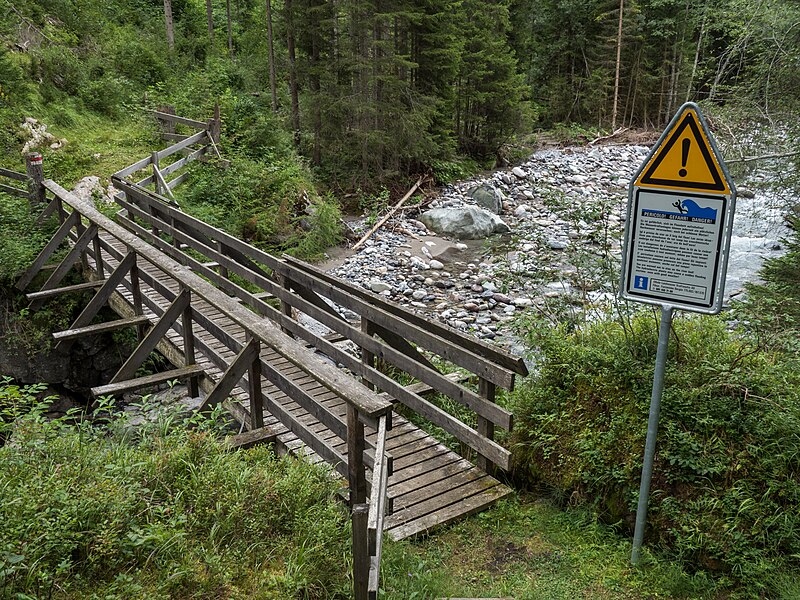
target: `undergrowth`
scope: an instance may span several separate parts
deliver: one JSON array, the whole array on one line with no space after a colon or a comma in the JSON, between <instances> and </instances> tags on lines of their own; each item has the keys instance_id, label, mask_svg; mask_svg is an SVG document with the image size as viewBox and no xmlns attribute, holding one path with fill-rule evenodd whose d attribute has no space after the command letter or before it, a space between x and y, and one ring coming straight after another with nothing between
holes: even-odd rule
<instances>
[{"instance_id":1,"label":"undergrowth","mask_svg":"<svg viewBox=\"0 0 800 600\"><path fill-rule=\"evenodd\" d=\"M0 386L0 433L4 442L0 456L0 598L276 598L348 598L349 540L346 514L335 500L337 484L321 469L295 459L278 459L268 446L229 453L215 437L213 422L195 418L189 422L171 417L131 430L123 416L108 417L113 407L105 404L89 415L72 413L52 422L42 418L50 399L40 400L41 386L20 387L5 379Z\"/></svg>"}]
</instances>

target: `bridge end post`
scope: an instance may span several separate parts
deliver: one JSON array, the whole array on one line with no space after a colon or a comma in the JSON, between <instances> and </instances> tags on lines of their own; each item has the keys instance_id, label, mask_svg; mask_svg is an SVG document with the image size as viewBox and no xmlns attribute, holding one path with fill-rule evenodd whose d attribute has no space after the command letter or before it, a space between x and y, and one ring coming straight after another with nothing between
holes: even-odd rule
<instances>
[{"instance_id":1,"label":"bridge end post","mask_svg":"<svg viewBox=\"0 0 800 600\"><path fill-rule=\"evenodd\" d=\"M41 153L37 152L31 152L26 155L26 171L29 178L29 203L33 206L46 202L46 190L44 186L43 161Z\"/></svg>"}]
</instances>

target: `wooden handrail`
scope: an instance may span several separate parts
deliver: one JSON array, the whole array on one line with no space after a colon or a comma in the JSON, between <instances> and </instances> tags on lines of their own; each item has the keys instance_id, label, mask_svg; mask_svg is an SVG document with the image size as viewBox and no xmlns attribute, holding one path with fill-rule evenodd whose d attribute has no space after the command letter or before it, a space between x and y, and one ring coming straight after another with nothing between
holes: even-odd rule
<instances>
[{"instance_id":1,"label":"wooden handrail","mask_svg":"<svg viewBox=\"0 0 800 600\"><path fill-rule=\"evenodd\" d=\"M377 418L381 415L391 413L392 404L368 390L333 366L314 356L300 343L264 322L253 318L253 313L190 270L140 239L101 213L92 205L81 200L51 180L45 180L45 187L60 198L75 211L115 237L132 249L140 256L170 276L178 280L189 290L210 303L249 333L284 357L305 370L318 381L339 395L372 425L377 427Z\"/></svg>"}]
</instances>

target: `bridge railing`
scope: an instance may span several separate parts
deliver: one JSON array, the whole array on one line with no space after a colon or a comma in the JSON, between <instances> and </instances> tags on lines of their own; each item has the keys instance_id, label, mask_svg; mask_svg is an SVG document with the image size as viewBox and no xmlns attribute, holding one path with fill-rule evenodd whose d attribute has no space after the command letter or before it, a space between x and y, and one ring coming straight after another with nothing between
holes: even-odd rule
<instances>
[{"instance_id":1,"label":"bridge railing","mask_svg":"<svg viewBox=\"0 0 800 600\"><path fill-rule=\"evenodd\" d=\"M95 290L94 296L68 330L53 335L64 348L83 335L132 326L138 327L139 344L108 385L93 388L95 395L115 394L178 378L189 378L190 395L198 396L198 384L207 392L201 408L207 409L226 399L236 385L247 391L250 404L249 414L238 402L227 405L240 421L255 430L263 427L264 408L348 480L354 519L354 551L360 558L354 564L354 581L364 589L356 597L366 597L368 586L376 594L384 514L388 509L386 490L392 459L385 450L386 431L391 427L392 404L330 364L308 352L304 345L262 319L253 319L253 312L202 277L205 267L191 264L186 254L181 264L157 248L176 254L177 249L127 218L128 230L48 179L43 185L55 196L43 213L60 215L61 227L16 285L24 291L60 246L67 245L69 251L39 291L28 294L34 308L48 298L71 292ZM261 347L270 347L347 402L347 421L312 398L287 375L261 357ZM346 457L339 453L308 426L260 388L262 376L315 417L348 444ZM172 330L182 342L182 354L170 360L181 367L165 373L136 378L134 373L147 356ZM217 324L214 317L197 308L200 299L245 330L245 341L237 339ZM116 310L126 317L110 323L90 324L102 306L116 299ZM59 288L66 274L79 262L89 277L88 282ZM216 366L221 376L212 377L196 363L198 351ZM364 425L378 431L375 444L365 440ZM148 217L137 206L128 206L139 218ZM232 352L234 358L222 356L220 344ZM366 515L364 531L360 530L362 512ZM372 478L367 481L365 467L372 469ZM173 226L165 222L158 225L164 230ZM150 238L155 244L149 244L141 238ZM371 503L365 504L369 490Z\"/></svg>"},{"instance_id":2,"label":"bridge railing","mask_svg":"<svg viewBox=\"0 0 800 600\"><path fill-rule=\"evenodd\" d=\"M509 468L510 452L494 441L495 426L511 430L513 423L512 414L495 403L496 388L513 389L515 375L527 373L524 362L492 346L437 323L291 257L277 258L171 206L156 194L115 177L114 184L126 194L119 202L129 215L128 225L164 250L172 243L172 256L192 268L220 288L280 325L284 332L300 338L362 378L364 382L386 394L450 433L478 454L479 465L487 471L494 464L504 470ZM310 332L292 318L293 310L304 313L361 348L361 361L329 341ZM477 392L442 373L419 349L427 350L472 373L478 379ZM467 424L423 396L423 388L441 393L474 412L477 428ZM377 360L398 368L421 383L405 387L378 369ZM359 315L360 322L355 324L344 318L335 307L342 307ZM260 291L255 293L230 280L235 276ZM197 252L210 262L202 263L179 249Z\"/></svg>"}]
</instances>

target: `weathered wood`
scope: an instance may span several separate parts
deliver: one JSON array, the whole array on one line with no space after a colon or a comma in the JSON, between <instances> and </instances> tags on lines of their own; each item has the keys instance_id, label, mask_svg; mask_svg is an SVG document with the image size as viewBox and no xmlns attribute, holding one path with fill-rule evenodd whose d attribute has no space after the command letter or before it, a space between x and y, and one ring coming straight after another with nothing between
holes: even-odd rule
<instances>
[{"instance_id":1,"label":"weathered wood","mask_svg":"<svg viewBox=\"0 0 800 600\"><path fill-rule=\"evenodd\" d=\"M130 175L145 168L151 164L151 157L147 157L138 161L137 162L118 171L112 175L112 179L117 178L123 180Z\"/></svg>"},{"instance_id":2,"label":"weathered wood","mask_svg":"<svg viewBox=\"0 0 800 600\"><path fill-rule=\"evenodd\" d=\"M414 535L426 532L435 527L439 527L480 511L512 493L510 489L505 486L497 485L450 505L387 530L388 535L394 540L401 540Z\"/></svg>"},{"instance_id":3,"label":"weathered wood","mask_svg":"<svg viewBox=\"0 0 800 600\"><path fill-rule=\"evenodd\" d=\"M481 378L479 381L479 394L489 402L494 403L496 394L496 386L491 382ZM477 422L477 429L479 434L483 435L487 439L494 440L494 423L483 417L479 416ZM478 460L478 466L486 472L492 475L492 465L490 459L483 455L479 455Z\"/></svg>"},{"instance_id":4,"label":"weathered wood","mask_svg":"<svg viewBox=\"0 0 800 600\"><path fill-rule=\"evenodd\" d=\"M439 369L434 366L426 357L419 352L419 350L401 336L383 327L373 324L373 331L388 344L402 353L433 370L439 372Z\"/></svg>"},{"instance_id":5,"label":"weathered wood","mask_svg":"<svg viewBox=\"0 0 800 600\"><path fill-rule=\"evenodd\" d=\"M197 133L157 153L159 160L170 156L194 144L202 142L210 139L206 130Z\"/></svg>"},{"instance_id":6,"label":"weathered wood","mask_svg":"<svg viewBox=\"0 0 800 600\"><path fill-rule=\"evenodd\" d=\"M308 263L292 257L284 256L284 261L302 270L309 272L319 279L340 287L358 298L372 302L388 312L410 323L427 328L437 335L520 375L525 376L529 373L522 358L515 357L494 346L439 323L425 318L405 308L381 298L327 273Z\"/></svg>"},{"instance_id":7,"label":"weathered wood","mask_svg":"<svg viewBox=\"0 0 800 600\"><path fill-rule=\"evenodd\" d=\"M192 128L205 130L208 125L204 122L183 117L159 111L150 111L154 116L160 120L185 125Z\"/></svg>"},{"instance_id":8,"label":"weathered wood","mask_svg":"<svg viewBox=\"0 0 800 600\"><path fill-rule=\"evenodd\" d=\"M139 317L126 318L98 324L77 328L73 328L66 330L52 333L54 340L61 341L73 340L84 336L101 334L117 330L125 327L137 325L150 322L148 318L144 316L137 316Z\"/></svg>"},{"instance_id":9,"label":"weathered wood","mask_svg":"<svg viewBox=\"0 0 800 600\"><path fill-rule=\"evenodd\" d=\"M8 177L8 178L19 181L23 181L23 182L28 180L28 176L25 174L17 172L7 169L0 167L0 176Z\"/></svg>"},{"instance_id":10,"label":"weathered wood","mask_svg":"<svg viewBox=\"0 0 800 600\"><path fill-rule=\"evenodd\" d=\"M58 288L54 288L26 294L27 299L33 302L39 302L45 299L57 296L66 293L79 292L98 288L102 285L103 281L91 281Z\"/></svg>"},{"instance_id":11,"label":"weathered wood","mask_svg":"<svg viewBox=\"0 0 800 600\"><path fill-rule=\"evenodd\" d=\"M44 291L54 289L63 279L80 259L87 246L91 243L93 238L97 233L97 226L92 223L80 236L68 253L44 284L40 291ZM41 305L41 299L34 299L31 304L31 309L38 309Z\"/></svg>"},{"instance_id":12,"label":"weathered wood","mask_svg":"<svg viewBox=\"0 0 800 600\"><path fill-rule=\"evenodd\" d=\"M57 198L53 198L47 205L38 216L35 223L37 226L41 226L47 219L57 211L59 205L59 201Z\"/></svg>"},{"instance_id":13,"label":"weathered wood","mask_svg":"<svg viewBox=\"0 0 800 600\"><path fill-rule=\"evenodd\" d=\"M74 212L69 215L46 245L38 255L32 264L26 271L16 284L18 290L23 291L33 280L45 264L67 237L70 231L79 220L78 212Z\"/></svg>"},{"instance_id":14,"label":"weathered wood","mask_svg":"<svg viewBox=\"0 0 800 600\"><path fill-rule=\"evenodd\" d=\"M402 335L406 339L434 352L447 360L495 383L507 389L513 388L514 373L433 333L429 322L422 326L407 322L379 307L377 302L363 300L345 288L350 285L337 281L335 285L318 278L314 275L298 270L287 264L278 266L275 270L300 284L321 294L367 318L379 326Z\"/></svg>"},{"instance_id":15,"label":"weathered wood","mask_svg":"<svg viewBox=\"0 0 800 600\"><path fill-rule=\"evenodd\" d=\"M209 410L224 400L230 393L233 388L238 385L245 372L247 372L253 362L258 359L259 345L257 339L251 339L242 349L227 369L222 377L217 383L211 393L208 394L198 410L204 412Z\"/></svg>"},{"instance_id":16,"label":"weathered wood","mask_svg":"<svg viewBox=\"0 0 800 600\"><path fill-rule=\"evenodd\" d=\"M223 442L224 446L230 450L248 449L257 445L273 443L279 434L285 431L283 427L267 426L263 426L239 434L227 437Z\"/></svg>"},{"instance_id":17,"label":"weathered wood","mask_svg":"<svg viewBox=\"0 0 800 600\"><path fill-rule=\"evenodd\" d=\"M188 135L165 132L161 132L161 137L163 140L170 141L181 141L189 137Z\"/></svg>"},{"instance_id":18,"label":"weathered wood","mask_svg":"<svg viewBox=\"0 0 800 600\"><path fill-rule=\"evenodd\" d=\"M194 365L196 361L195 352L195 341L193 329L193 318L192 320L193 310L191 304L191 297L188 298L186 307L181 314L181 319L184 356L184 366ZM199 394L197 379L193 377L190 378L187 386L189 397L193 398L197 398Z\"/></svg>"},{"instance_id":19,"label":"weathered wood","mask_svg":"<svg viewBox=\"0 0 800 600\"><path fill-rule=\"evenodd\" d=\"M80 211L92 214L92 218L124 242L130 244L136 243L143 245L136 250L146 257L150 255L159 262L161 268L177 276L197 294L224 312L234 321L261 339L265 343L296 364L303 366L317 379L351 403L358 406L359 412L374 418L391 411L391 404L365 389L335 367L312 355L299 343L266 324L253 320L251 312L198 276L154 248L144 244L120 226L112 222L93 207L88 206L59 186L48 180L46 184L51 191L69 199L70 204L78 205ZM120 182L121 189L132 194L141 193L128 183ZM168 212L172 207L164 207Z\"/></svg>"},{"instance_id":20,"label":"weathered wood","mask_svg":"<svg viewBox=\"0 0 800 600\"><path fill-rule=\"evenodd\" d=\"M31 152L26 155L26 171L29 182L29 197L31 205L41 204L46 202L46 191L43 185L44 178L43 171L43 162L42 155L38 152Z\"/></svg>"},{"instance_id":21,"label":"weathered wood","mask_svg":"<svg viewBox=\"0 0 800 600\"><path fill-rule=\"evenodd\" d=\"M406 201L410 198L423 182L424 176L420 176L418 180L402 198L395 204L393 208L388 211L386 215L379 220L366 234L352 246L352 250L357 250L362 245L394 214L399 210Z\"/></svg>"},{"instance_id":22,"label":"weathered wood","mask_svg":"<svg viewBox=\"0 0 800 600\"><path fill-rule=\"evenodd\" d=\"M17 197L28 198L31 194L26 190L0 183L0 191L4 192Z\"/></svg>"},{"instance_id":23,"label":"weathered wood","mask_svg":"<svg viewBox=\"0 0 800 600\"><path fill-rule=\"evenodd\" d=\"M262 378L262 364L260 359L251 362L248 371L248 389L250 402L251 426L255 429L262 427L264 420L263 397L262 386L261 382ZM259 357L261 349L260 341L256 338L250 338L250 341L254 342L256 346L256 356Z\"/></svg>"},{"instance_id":24,"label":"weathered wood","mask_svg":"<svg viewBox=\"0 0 800 600\"><path fill-rule=\"evenodd\" d=\"M368 584L370 564L367 539L367 530L368 508L365 504L359 503L352 506L352 529L353 579L353 600L368 600Z\"/></svg>"},{"instance_id":25,"label":"weathered wood","mask_svg":"<svg viewBox=\"0 0 800 600\"><path fill-rule=\"evenodd\" d=\"M123 281L126 275L135 263L135 253L128 253L104 282L100 288L68 329L73 330L78 330L87 326L107 302L111 295L115 290ZM69 338L66 338L57 345L57 349L62 351L66 350L71 346Z\"/></svg>"},{"instance_id":26,"label":"weathered wood","mask_svg":"<svg viewBox=\"0 0 800 600\"><path fill-rule=\"evenodd\" d=\"M347 440L348 462L349 501L351 507L355 508L355 506L366 501L366 480L363 460L365 445L363 424L359 419L356 407L348 406L347 417Z\"/></svg>"},{"instance_id":27,"label":"weathered wood","mask_svg":"<svg viewBox=\"0 0 800 600\"><path fill-rule=\"evenodd\" d=\"M380 550L380 539L383 533L383 524L385 512L385 500L388 484L388 470L384 456L386 449L386 427L385 416L379 419L372 477L372 493L369 503L368 531L369 535L369 555L374 556L379 556Z\"/></svg>"},{"instance_id":28,"label":"weathered wood","mask_svg":"<svg viewBox=\"0 0 800 600\"><path fill-rule=\"evenodd\" d=\"M109 384L92 388L91 392L94 397L109 395L115 395L126 392L147 387L168 381L190 377L199 375L203 373L203 368L198 365L192 365L172 370L143 377L132 379L113 382Z\"/></svg>"},{"instance_id":29,"label":"weathered wood","mask_svg":"<svg viewBox=\"0 0 800 600\"><path fill-rule=\"evenodd\" d=\"M183 290L145 336L129 358L120 368L111 380L113 384L131 378L160 340L172 326L176 320L189 305L190 294L188 290Z\"/></svg>"}]
</instances>

